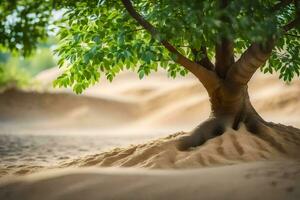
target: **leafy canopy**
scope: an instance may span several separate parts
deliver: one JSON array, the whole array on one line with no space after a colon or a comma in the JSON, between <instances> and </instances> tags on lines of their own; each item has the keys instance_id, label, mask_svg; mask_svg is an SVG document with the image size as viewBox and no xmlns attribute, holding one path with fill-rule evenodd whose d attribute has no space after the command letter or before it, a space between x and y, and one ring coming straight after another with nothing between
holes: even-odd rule
<instances>
[{"instance_id":1,"label":"leafy canopy","mask_svg":"<svg viewBox=\"0 0 300 200\"><path fill-rule=\"evenodd\" d=\"M104 75L110 82L121 71L125 69L136 69L141 79L159 67L166 69L171 77L175 77L179 74L184 76L188 71L176 64L173 56L159 43L166 38L181 53L192 60L205 56L200 54L194 55L190 49L199 49L204 45L207 50L208 57L213 60L215 56L215 47L224 37L234 41L234 48L235 56L239 56L252 42L263 42L270 38L277 38L275 47L269 60L262 69L264 73L278 71L280 75L285 81L289 81L300 72L300 42L299 38L300 32L299 26L290 30L286 33L282 31L282 26L293 20L298 12L294 4L288 4L274 9L280 1L276 0L231 0L226 8L220 9L220 0L183 0L131 0L134 7L143 17L157 28L158 32L153 37L145 30L130 16L120 0L47 0L43 1L27 0L13 0L5 1L1 0L0 9L0 48L8 48L13 51L19 51L24 55L31 53L38 41L46 37L49 32L47 28L51 20L52 11L64 11L64 17L55 23L59 28L59 44L55 52L59 57L58 65L65 68L65 72L55 81L53 85L66 87L71 86L76 93L80 93L89 86L99 81L100 75Z\"/></svg>"}]
</instances>

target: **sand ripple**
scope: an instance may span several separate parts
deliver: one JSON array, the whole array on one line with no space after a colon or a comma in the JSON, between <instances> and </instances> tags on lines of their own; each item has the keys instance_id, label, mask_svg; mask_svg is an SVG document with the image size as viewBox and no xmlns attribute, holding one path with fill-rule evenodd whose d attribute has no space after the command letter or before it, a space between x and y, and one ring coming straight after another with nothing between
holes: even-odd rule
<instances>
[{"instance_id":1,"label":"sand ripple","mask_svg":"<svg viewBox=\"0 0 300 200\"><path fill-rule=\"evenodd\" d=\"M92 166L107 167L111 166L124 167L162 168L193 168L223 165L229 165L246 162L269 160L274 160L292 158L299 158L300 142L300 131L294 128L281 125L272 125L277 127L278 132L270 128L268 130L268 138L262 138L249 132L243 127L236 131L232 129L228 130L222 135L214 139L210 140L203 145L185 152L179 151L174 144L177 138L185 134L184 132L177 133L165 138L159 139L145 144L135 145L125 148L116 148L110 151L98 154L88 156L63 163L62 166L67 167L76 166L83 167Z\"/></svg>"}]
</instances>

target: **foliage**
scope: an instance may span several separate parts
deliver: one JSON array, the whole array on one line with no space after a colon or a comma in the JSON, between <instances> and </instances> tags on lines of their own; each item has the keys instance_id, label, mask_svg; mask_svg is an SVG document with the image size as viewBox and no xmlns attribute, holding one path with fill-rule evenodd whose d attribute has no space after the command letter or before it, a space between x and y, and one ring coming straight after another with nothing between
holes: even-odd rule
<instances>
[{"instance_id":1,"label":"foliage","mask_svg":"<svg viewBox=\"0 0 300 200\"><path fill-rule=\"evenodd\" d=\"M35 49L37 44L41 39L45 39L47 34L47 25L52 12L51 7L51 1L47 1L21 0L0 0L0 43L2 47L0 50L4 47L8 47L12 51L20 51L23 55L27 56L31 54L33 49Z\"/></svg>"},{"instance_id":2,"label":"foliage","mask_svg":"<svg viewBox=\"0 0 300 200\"><path fill-rule=\"evenodd\" d=\"M219 43L222 37L230 38L234 41L236 54L240 54L253 42L264 42L270 37L279 39L268 63L262 68L263 72L269 72L278 71L285 81L290 81L295 75L299 75L300 58L299 53L299 38L294 35L300 35L300 28L292 29L287 35L282 30L282 26L294 18L296 11L294 6L290 5L274 10L274 6L280 1L276 0L232 0L226 8L220 9L220 1L176 0L133 0L134 7L140 13L158 29L158 33L153 37L139 26L126 10L120 0L100 0L96 1L78 0L51 0L40 2L32 0L21 0L17 1L4 1L0 7L1 22L0 27L2 47L7 47L13 50L20 50L25 55L30 53L36 42L47 35L46 28L51 11L50 7L54 10L65 10L64 17L57 24L60 30L59 35L60 42L56 52L60 58L58 64L67 70L54 82L55 86L73 87L75 93L80 93L89 86L99 81L100 75L105 75L110 82L122 69L136 69L141 79L159 67L166 69L171 77L175 77L179 74L184 75L188 72L173 62L175 56L170 54L161 46L160 41L166 39L187 57L193 59L191 48L200 49L202 45L207 47L209 59L213 59L215 55L215 45ZM19 22L7 24L10 17L15 15L20 18Z\"/></svg>"},{"instance_id":3,"label":"foliage","mask_svg":"<svg viewBox=\"0 0 300 200\"><path fill-rule=\"evenodd\" d=\"M293 79L295 75L299 76L300 74L300 39L292 36L287 35L286 38L283 38L279 41L277 46L266 65L261 69L265 73L270 72L268 73L273 73L273 71L279 72L279 78L283 78L285 82L286 81L289 82ZM297 31L294 31L295 34L297 34Z\"/></svg>"},{"instance_id":4,"label":"foliage","mask_svg":"<svg viewBox=\"0 0 300 200\"><path fill-rule=\"evenodd\" d=\"M12 85L18 87L24 87L30 85L32 81L33 76L44 70L55 66L56 64L54 60L52 52L49 48L47 44L40 44L40 46L32 56L24 58L13 55L9 53L0 53L0 86Z\"/></svg>"},{"instance_id":5,"label":"foliage","mask_svg":"<svg viewBox=\"0 0 300 200\"><path fill-rule=\"evenodd\" d=\"M5 65L2 63L0 63L0 87L8 86L19 87L24 87L30 84L30 74L25 70L21 68L16 65L15 60L12 60Z\"/></svg>"}]
</instances>

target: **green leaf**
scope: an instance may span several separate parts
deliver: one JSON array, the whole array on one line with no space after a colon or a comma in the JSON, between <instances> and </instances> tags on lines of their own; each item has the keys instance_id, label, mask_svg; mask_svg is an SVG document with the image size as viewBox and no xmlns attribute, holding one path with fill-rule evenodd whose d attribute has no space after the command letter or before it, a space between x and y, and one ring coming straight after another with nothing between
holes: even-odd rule
<instances>
[{"instance_id":1,"label":"green leaf","mask_svg":"<svg viewBox=\"0 0 300 200\"><path fill-rule=\"evenodd\" d=\"M145 74L144 70L140 70L139 73L139 79L142 79L143 78Z\"/></svg>"}]
</instances>

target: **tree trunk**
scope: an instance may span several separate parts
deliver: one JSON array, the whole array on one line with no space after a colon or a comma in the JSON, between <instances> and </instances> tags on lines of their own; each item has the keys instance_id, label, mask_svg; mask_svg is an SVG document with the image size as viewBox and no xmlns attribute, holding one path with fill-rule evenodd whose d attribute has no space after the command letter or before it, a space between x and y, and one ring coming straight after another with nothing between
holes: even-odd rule
<instances>
[{"instance_id":1,"label":"tree trunk","mask_svg":"<svg viewBox=\"0 0 300 200\"><path fill-rule=\"evenodd\" d=\"M209 139L217 136L221 134L229 127L237 130L242 122L249 131L265 139L272 140L272 144L277 142L266 133L266 128L272 128L277 129L273 125L264 121L257 113L251 104L247 89L247 85L253 75L270 57L275 45L277 39L273 37L268 38L265 42L259 43L253 42L235 63L234 58L234 42L228 38L224 37L216 46L216 65L214 66L208 58L205 45L199 51L205 56L201 60L197 60L197 56L199 50L193 48L191 49L196 59L193 61L179 52L167 39L159 41L168 51L176 56L175 62L179 64L196 76L203 85L209 94L211 105L211 114L209 118L192 131L190 135L180 138L178 142L178 149L183 150L200 145ZM142 15L135 10L130 0L122 0L123 4L130 15L145 29L155 38L161 33L151 23L144 19ZM294 28L300 19L297 18L287 24L282 28L284 32ZM229 4L227 0L221 1L220 8L223 9ZM220 18L225 24L229 22L227 18L221 16Z\"/></svg>"},{"instance_id":2,"label":"tree trunk","mask_svg":"<svg viewBox=\"0 0 300 200\"><path fill-rule=\"evenodd\" d=\"M179 139L178 146L178 150L186 150L191 147L195 147L201 145L209 139L213 138L222 134L225 132L226 128L239 129L241 123L244 123L247 129L251 132L257 134L261 132L267 124L257 113L251 104L250 99L248 93L248 89L247 85L242 85L226 81L222 81L219 87L209 94L211 106L211 112L209 118L194 129L190 134Z\"/></svg>"}]
</instances>

